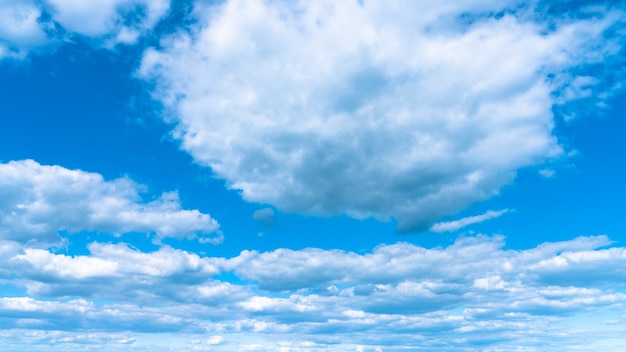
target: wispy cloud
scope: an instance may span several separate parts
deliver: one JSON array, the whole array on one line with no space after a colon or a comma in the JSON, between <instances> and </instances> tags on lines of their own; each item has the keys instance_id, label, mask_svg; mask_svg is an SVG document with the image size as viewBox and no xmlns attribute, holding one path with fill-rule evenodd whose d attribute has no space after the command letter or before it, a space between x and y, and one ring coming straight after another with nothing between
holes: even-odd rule
<instances>
[{"instance_id":1,"label":"wispy cloud","mask_svg":"<svg viewBox=\"0 0 626 352\"><path fill-rule=\"evenodd\" d=\"M504 209L496 211L490 210L481 215L471 216L456 220L443 222L439 222L435 224L431 227L431 231L438 232L438 233L445 232L451 232L456 231L462 228L470 225L480 223L492 219L499 217L511 211L510 209Z\"/></svg>"}]
</instances>

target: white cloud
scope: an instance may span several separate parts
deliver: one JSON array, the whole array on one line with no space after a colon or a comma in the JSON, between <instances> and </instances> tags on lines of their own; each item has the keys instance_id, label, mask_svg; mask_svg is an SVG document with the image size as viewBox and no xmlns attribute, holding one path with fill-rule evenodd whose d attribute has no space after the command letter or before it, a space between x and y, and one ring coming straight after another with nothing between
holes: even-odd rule
<instances>
[{"instance_id":1,"label":"white cloud","mask_svg":"<svg viewBox=\"0 0 626 352\"><path fill-rule=\"evenodd\" d=\"M196 273L205 277L218 274L218 269L205 258L201 258L197 255L166 247L160 248L157 252L145 253L131 249L125 245L120 244L114 245L110 244L92 243L89 246L90 256L69 256L61 254L53 254L46 250L38 249L25 249L23 254L18 255L13 258L13 262L18 265L23 264L28 265L28 271L38 275L46 275L49 280L56 279L72 280L72 279L107 278L116 277L121 279L126 276L134 277L138 276L155 277L171 276L183 273L189 274Z\"/></svg>"},{"instance_id":2,"label":"white cloud","mask_svg":"<svg viewBox=\"0 0 626 352\"><path fill-rule=\"evenodd\" d=\"M579 18L575 15L542 17L517 1L482 1L449 3L350 1L253 2L233 0L214 5L195 4L197 21L190 30L164 39L159 49L146 50L138 76L156 83L155 97L174 110L178 127L174 133L182 142L182 148L241 192L245 200L271 204L284 211L321 215L346 214L356 217L397 218L399 230L426 230L440 217L452 215L474 203L491 197L513 180L517 169L562 155L562 149L553 133L553 105L584 97L596 82L568 71L598 63L619 51L620 42L604 36L605 30L621 22L623 12L598 8ZM503 13L496 18L485 13Z\"/></svg>"},{"instance_id":3,"label":"white cloud","mask_svg":"<svg viewBox=\"0 0 626 352\"><path fill-rule=\"evenodd\" d=\"M260 287L267 290L295 290L303 288L326 287L332 284L364 284L363 290L374 290L375 286L366 286L372 284L380 284L399 283L414 277L445 277L449 280L470 282L475 272L487 273L492 271L493 262L501 258L504 253L497 250L505 244L501 237L486 241L482 238L467 238L458 240L455 244L445 249L436 249L428 250L405 243L377 247L372 253L361 255L355 253L336 250L324 250L313 248L300 250L278 249L272 252L260 253L256 251L243 251L240 256L226 260L221 266L226 270L233 270L241 277L258 281Z\"/></svg>"},{"instance_id":4,"label":"white cloud","mask_svg":"<svg viewBox=\"0 0 626 352\"><path fill-rule=\"evenodd\" d=\"M22 284L30 295L41 298L57 298L69 296L77 296L89 298L101 298L109 300L121 300L128 303L151 304L169 300L180 302L222 305L227 306L235 301L249 297L246 288L211 279L221 271L214 263L212 258L199 257L198 255L166 247L150 253L144 253L123 244L114 244L91 243L89 246L90 256L72 256L51 253L46 250L28 248L6 259L3 266L20 276ZM131 291L133 296L128 296Z\"/></svg>"},{"instance_id":5,"label":"white cloud","mask_svg":"<svg viewBox=\"0 0 626 352\"><path fill-rule=\"evenodd\" d=\"M438 232L438 233L445 232L451 232L456 231L464 227L474 224L483 222L492 219L499 217L509 212L509 209L504 209L497 211L489 210L483 214L474 216L467 217L457 220L450 221L444 222L439 222L435 224L431 227L431 231Z\"/></svg>"},{"instance_id":6,"label":"white cloud","mask_svg":"<svg viewBox=\"0 0 626 352\"><path fill-rule=\"evenodd\" d=\"M545 350L545 346L557 346L561 349L607 343L620 336L615 324L605 325L605 321L623 321L626 299L623 268L626 264L626 249L612 246L607 236L584 237L557 243L546 243L527 250L505 250L502 237L479 236L459 239L447 247L429 249L404 243L380 246L371 252L362 254L333 250L309 249L290 251L282 249L264 253L246 252L234 258L203 257L166 246L148 254L121 244L91 243L90 254L72 257L39 249L26 249L18 254L8 242L0 248L9 257L0 259L0 267L12 274L0 276L4 287L26 288L28 295L0 298L0 339L15 329L61 331L99 334L106 331L112 334L167 332L198 336L184 341L200 341L199 347L219 344L223 350L236 350L244 345L255 345L269 351L329 350L347 351L360 344L367 350L437 349L443 343L448 351L462 351L477 345L496 350L510 350L514 347ZM166 346L150 340L150 346L132 343L138 351ZM586 322L581 331L571 329L581 319ZM67 339L79 345L88 343L67 335ZM20 330L19 340L25 340L26 333ZM175 345L180 349L190 349L188 345ZM606 272L598 278L600 267ZM239 278L232 280L230 270Z\"/></svg>"},{"instance_id":7,"label":"white cloud","mask_svg":"<svg viewBox=\"0 0 626 352\"><path fill-rule=\"evenodd\" d=\"M0 302L0 311L3 316L17 318L14 327L37 328L53 327L57 329L76 330L83 328L93 328L113 327L120 331L126 331L134 326L139 326L146 331L166 331L174 327L180 329L197 322L190 318L182 318L179 311L176 317L171 310L153 307L142 307L138 305L118 304L99 306L93 302L82 299L70 300L65 302L61 301L46 301L25 297L1 297ZM82 319L75 319L78 315Z\"/></svg>"},{"instance_id":8,"label":"white cloud","mask_svg":"<svg viewBox=\"0 0 626 352\"><path fill-rule=\"evenodd\" d=\"M588 287L595 286L609 288L608 283L624 277L621 268L626 257L623 248L593 249L611 244L605 236L581 237L574 240L557 243L547 243L525 251L503 250L503 238L479 236L459 239L450 247L427 249L404 243L380 246L371 253L361 255L350 252L309 248L298 251L283 249L262 253L244 250L240 256L224 260L220 258L216 264L226 270L233 270L239 277L257 282L262 289L274 291L288 291L309 290L320 297L339 296L347 292L352 296L383 296L388 292L395 292L396 298L402 292L410 292L410 296L415 297L418 292L440 299L441 294L448 294L460 299L481 292L502 290L523 295L527 293L526 289L562 283L564 287ZM247 306L260 308L273 306L285 300L250 300ZM604 273L598 277L599 268L604 268Z\"/></svg>"},{"instance_id":9,"label":"white cloud","mask_svg":"<svg viewBox=\"0 0 626 352\"><path fill-rule=\"evenodd\" d=\"M91 37L100 37L107 36L111 38L110 44L125 43L134 43L142 32L150 29L163 17L167 14L170 6L170 0L93 0L89 1L75 0L44 0L49 5L52 18L68 31Z\"/></svg>"},{"instance_id":10,"label":"white cloud","mask_svg":"<svg viewBox=\"0 0 626 352\"><path fill-rule=\"evenodd\" d=\"M111 351L136 350L131 348L136 341L134 334L124 333L94 333L59 331L14 329L0 331L0 338L3 348L12 351L53 351L61 349L65 349L75 351L86 351L107 346L107 350Z\"/></svg>"},{"instance_id":11,"label":"white cloud","mask_svg":"<svg viewBox=\"0 0 626 352\"><path fill-rule=\"evenodd\" d=\"M68 169L58 166L46 166L30 160L0 164L0 238L21 241L55 241L59 231L77 232L86 230L121 234L131 232L153 233L160 237L168 237L183 238L198 237L218 241L222 238L218 232L219 224L208 215L195 210L186 210L182 208L176 192L163 193L160 197L148 202L143 202L140 196L141 186L124 177L106 182L100 174Z\"/></svg>"},{"instance_id":12,"label":"white cloud","mask_svg":"<svg viewBox=\"0 0 626 352\"><path fill-rule=\"evenodd\" d=\"M46 34L38 21L42 11L31 1L25 0L2 0L0 3L0 59L7 56L22 57L32 48L47 42Z\"/></svg>"},{"instance_id":13,"label":"white cloud","mask_svg":"<svg viewBox=\"0 0 626 352\"><path fill-rule=\"evenodd\" d=\"M225 341L224 337L219 335L208 337L207 344L212 345L220 345L225 343Z\"/></svg>"},{"instance_id":14,"label":"white cloud","mask_svg":"<svg viewBox=\"0 0 626 352\"><path fill-rule=\"evenodd\" d=\"M28 0L0 0L0 59L6 57L23 58L32 50L50 44L68 40L75 35L85 36L106 47L113 47L118 44L135 44L140 36L145 34L155 26L160 20L166 16L170 8L170 0L44 0L40 1Z\"/></svg>"}]
</instances>

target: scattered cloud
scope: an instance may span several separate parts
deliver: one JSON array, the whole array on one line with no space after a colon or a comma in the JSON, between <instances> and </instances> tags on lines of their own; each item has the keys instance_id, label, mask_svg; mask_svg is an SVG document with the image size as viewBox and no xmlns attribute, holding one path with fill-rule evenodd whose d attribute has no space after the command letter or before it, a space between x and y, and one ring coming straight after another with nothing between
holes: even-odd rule
<instances>
[{"instance_id":1,"label":"scattered cloud","mask_svg":"<svg viewBox=\"0 0 626 352\"><path fill-rule=\"evenodd\" d=\"M431 231L440 233L445 232L453 232L470 225L483 222L488 220L493 219L510 212L510 209L503 209L496 211L490 210L481 215L471 216L456 220L443 222L439 222L435 224L431 227Z\"/></svg>"},{"instance_id":2,"label":"scattered cloud","mask_svg":"<svg viewBox=\"0 0 626 352\"><path fill-rule=\"evenodd\" d=\"M271 208L265 208L257 210L253 213L252 219L267 226L273 225L276 221L275 213L273 209Z\"/></svg>"},{"instance_id":3,"label":"scattered cloud","mask_svg":"<svg viewBox=\"0 0 626 352\"><path fill-rule=\"evenodd\" d=\"M397 219L399 231L427 231L437 219L457 213L472 204L490 198L515 178L517 169L564 155L553 130L553 106L582 98L603 83L583 72L585 68L617 56L622 43L611 38L611 30L623 24L623 11L600 6L580 10L583 15L558 16L558 12L542 9L543 17L517 1L488 1L429 4L411 1L397 1L392 4L373 2L296 1L253 2L233 0L212 4L196 3L192 28L163 39L159 48L146 49L138 76L156 84L154 96L173 111L178 126L174 134L197 162L210 168L248 201L270 204L284 211L326 216L344 213L357 218Z\"/></svg>"},{"instance_id":4,"label":"scattered cloud","mask_svg":"<svg viewBox=\"0 0 626 352\"><path fill-rule=\"evenodd\" d=\"M547 169L542 169L538 171L539 174L545 178L552 178L555 176L556 172L555 170Z\"/></svg>"},{"instance_id":5,"label":"scattered cloud","mask_svg":"<svg viewBox=\"0 0 626 352\"><path fill-rule=\"evenodd\" d=\"M170 6L170 0L109 0L91 1L61 0L45 0L46 8L51 14L53 20L64 28L68 32L96 38L106 38L109 45L114 45L119 43L130 44L136 42L139 36L156 25L156 23L168 13Z\"/></svg>"},{"instance_id":6,"label":"scattered cloud","mask_svg":"<svg viewBox=\"0 0 626 352\"><path fill-rule=\"evenodd\" d=\"M133 232L152 233L161 238L165 237L184 238L199 237L209 239L220 238L218 223L208 215L196 210L186 210L182 208L176 192L167 192L153 200L144 203L139 195L143 187L126 178L107 181L99 174L67 169L60 166L45 166L31 160L0 163L0 238L22 242L35 241L47 242L57 240L59 231L73 233L83 231L97 231L118 234Z\"/></svg>"},{"instance_id":7,"label":"scattered cloud","mask_svg":"<svg viewBox=\"0 0 626 352\"><path fill-rule=\"evenodd\" d=\"M23 58L32 50L49 44L70 41L77 35L86 37L106 47L113 47L118 44L135 44L139 38L156 25L160 20L166 16L170 8L170 0L106 0L88 1L66 0L45 0L41 1L27 0L2 0L0 4L0 59L7 57Z\"/></svg>"},{"instance_id":8,"label":"scattered cloud","mask_svg":"<svg viewBox=\"0 0 626 352\"><path fill-rule=\"evenodd\" d=\"M206 343L210 345L221 345L225 343L225 341L224 337L219 335L217 335L209 337Z\"/></svg>"}]
</instances>

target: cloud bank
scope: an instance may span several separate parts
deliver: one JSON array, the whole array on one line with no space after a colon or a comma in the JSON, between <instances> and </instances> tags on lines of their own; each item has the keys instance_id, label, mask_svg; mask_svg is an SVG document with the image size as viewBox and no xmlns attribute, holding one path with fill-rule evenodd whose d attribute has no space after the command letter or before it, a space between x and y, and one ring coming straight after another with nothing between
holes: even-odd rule
<instances>
[{"instance_id":1,"label":"cloud bank","mask_svg":"<svg viewBox=\"0 0 626 352\"><path fill-rule=\"evenodd\" d=\"M166 237L185 238L198 237L206 241L219 241L222 237L218 232L219 224L207 214L203 214L197 210L186 210L182 208L176 192L167 192L153 200L144 203L139 195L143 188L126 177L106 182L100 174L68 169L58 166L45 166L31 160L23 160L0 164L0 239L24 242L33 241L52 242L58 239L59 232L64 231L71 233L83 231L94 231L118 234L134 232L145 233L152 233L161 238Z\"/></svg>"},{"instance_id":2,"label":"cloud bank","mask_svg":"<svg viewBox=\"0 0 626 352\"><path fill-rule=\"evenodd\" d=\"M545 243L526 250L507 250L502 236L480 236L459 238L450 246L430 249L405 243L382 245L367 253L314 249L293 250L281 249L268 252L246 251L232 258L201 256L167 246L150 252L142 252L125 244L90 243L89 254L72 256L16 246L9 241L0 242L0 278L4 286L24 289L26 294L6 295L0 299L0 341L23 347L41 344L40 348L91 348L94 343L107 351L116 348L136 351L205 348L220 344L220 351L241 351L253 345L265 351L355 351L358 345L365 351L400 351L417 349L459 351L487 347L491 350L531 350L553 351L574 349L616 351L623 349L624 304L626 248L616 246L605 236L580 237L570 241ZM146 344L151 333L179 336L165 344Z\"/></svg>"},{"instance_id":3,"label":"cloud bank","mask_svg":"<svg viewBox=\"0 0 626 352\"><path fill-rule=\"evenodd\" d=\"M516 1L482 1L429 4L411 1L378 2L374 1L272 1L254 2L233 0L211 5L196 3L194 24L189 29L163 39L159 47L146 50L138 76L155 83L155 97L171 110L182 149L190 153L197 162L210 168L248 201L271 204L283 211L326 216L344 213L357 218L397 219L399 231L426 231L435 221L495 195L515 178L516 170L562 156L563 149L554 133L553 107L588 96L588 92L601 87L601 81L585 75L584 68L615 56L623 45L610 35L615 27L623 25L623 11L600 6L580 9L566 17L544 3L529 5ZM576 89L583 80L585 89Z\"/></svg>"}]
</instances>

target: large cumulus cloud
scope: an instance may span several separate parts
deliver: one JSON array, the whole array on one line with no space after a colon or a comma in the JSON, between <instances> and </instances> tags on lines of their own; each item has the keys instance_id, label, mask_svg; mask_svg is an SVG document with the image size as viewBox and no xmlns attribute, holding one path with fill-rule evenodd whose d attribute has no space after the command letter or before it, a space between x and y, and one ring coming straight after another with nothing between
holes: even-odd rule
<instances>
[{"instance_id":1,"label":"large cumulus cloud","mask_svg":"<svg viewBox=\"0 0 626 352\"><path fill-rule=\"evenodd\" d=\"M619 11L600 8L585 10L584 16L562 19L541 7L549 15L540 21L535 8L513 1L498 2L486 1L445 3L356 1L231 1L209 6L196 6L196 23L188 30L162 40L161 47L146 50L138 75L156 83L155 96L172 110L182 148L225 180L248 201L270 203L285 211L327 216L342 213L358 218L397 219L399 230L425 230L434 220L457 212L474 203L491 197L513 180L518 169L561 155L563 150L554 134L553 105L581 97L574 88L567 94L558 93L580 77L569 69L597 62L619 50L619 44L606 38L604 32L619 20ZM586 77L586 90L593 89L599 81Z\"/></svg>"}]
</instances>

